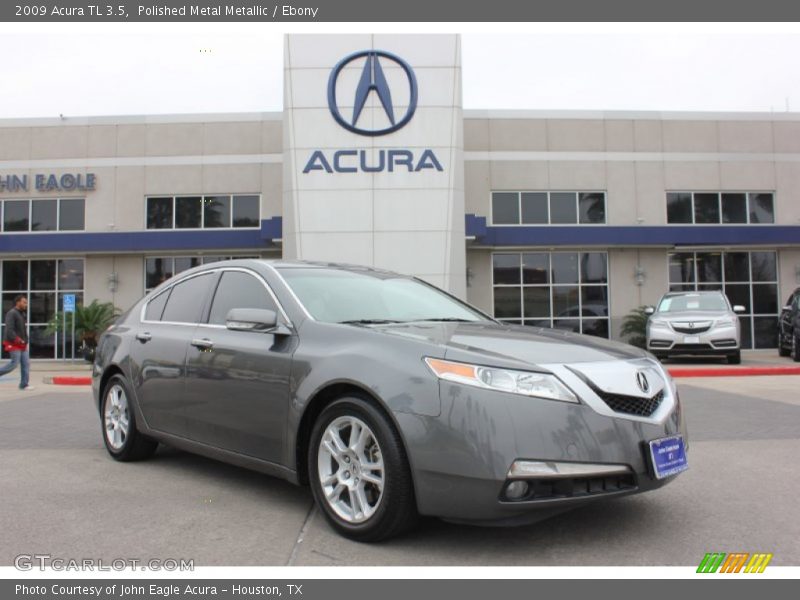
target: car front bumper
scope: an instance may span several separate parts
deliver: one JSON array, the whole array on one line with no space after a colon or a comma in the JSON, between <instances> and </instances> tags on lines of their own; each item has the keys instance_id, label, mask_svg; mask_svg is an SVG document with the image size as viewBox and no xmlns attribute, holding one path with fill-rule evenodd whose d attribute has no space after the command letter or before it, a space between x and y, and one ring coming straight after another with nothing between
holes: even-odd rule
<instances>
[{"instance_id":1,"label":"car front bumper","mask_svg":"<svg viewBox=\"0 0 800 600\"><path fill-rule=\"evenodd\" d=\"M647 341L647 351L659 355L723 355L734 354L740 350L740 333L737 327L733 326L713 327L706 331L698 333L689 333L677 332L669 327L652 327L648 330Z\"/></svg>"},{"instance_id":2,"label":"car front bumper","mask_svg":"<svg viewBox=\"0 0 800 600\"><path fill-rule=\"evenodd\" d=\"M456 521L492 525L511 525L532 522L597 499L643 492L660 487L674 480L675 476L657 480L653 474L647 449L648 441L682 434L688 451L688 441L677 393L670 390L671 409L658 422L600 414L584 401L579 404L512 395L443 381L441 385L442 412L437 418L402 413L395 414L404 435L414 475L419 513ZM508 483L524 479L530 486L529 493L516 501L507 496Z\"/></svg>"}]
</instances>

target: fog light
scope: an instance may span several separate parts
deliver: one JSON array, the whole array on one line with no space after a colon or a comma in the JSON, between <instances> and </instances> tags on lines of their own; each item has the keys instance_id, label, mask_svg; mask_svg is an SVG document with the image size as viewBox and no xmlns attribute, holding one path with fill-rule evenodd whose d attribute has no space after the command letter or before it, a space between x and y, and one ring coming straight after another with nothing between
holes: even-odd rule
<instances>
[{"instance_id":1,"label":"fog light","mask_svg":"<svg viewBox=\"0 0 800 600\"><path fill-rule=\"evenodd\" d=\"M528 492L529 486L527 482L523 481L515 481L508 484L506 488L506 496L511 500L517 500L525 496Z\"/></svg>"}]
</instances>

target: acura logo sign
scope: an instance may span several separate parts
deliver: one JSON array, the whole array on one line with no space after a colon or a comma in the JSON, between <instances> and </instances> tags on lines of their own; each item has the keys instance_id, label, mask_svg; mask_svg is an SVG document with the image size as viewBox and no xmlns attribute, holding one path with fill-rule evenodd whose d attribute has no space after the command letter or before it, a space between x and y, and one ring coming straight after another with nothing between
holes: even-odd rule
<instances>
[{"instance_id":1,"label":"acura logo sign","mask_svg":"<svg viewBox=\"0 0 800 600\"><path fill-rule=\"evenodd\" d=\"M396 131L408 124L416 111L418 100L417 81L411 66L397 55L381 50L365 50L348 55L335 65L329 77L327 90L329 110L337 123L350 132L366 136L382 136ZM315 149L311 153L303 170L304 174L320 172L327 174L401 172L416 173L428 170L441 172L445 170L432 148L425 148L424 132L416 132L411 135L418 138L411 147L394 148L390 147L360 148L345 148L330 150ZM370 98L377 98L375 110L382 124L374 127L367 126L374 116L363 112ZM355 62L354 68L345 70L347 66ZM387 72L401 77L387 77ZM348 109L352 101L352 112ZM401 84L408 89L398 88Z\"/></svg>"},{"instance_id":2,"label":"acura logo sign","mask_svg":"<svg viewBox=\"0 0 800 600\"><path fill-rule=\"evenodd\" d=\"M410 65L398 56L382 50L366 50L354 53L344 58L333 69L328 80L328 103L331 114L341 126L350 131L364 136L379 136L389 134L405 126L412 118L416 109L418 92L416 78ZM353 104L352 113L343 114L337 89L340 76L345 68L353 62L365 58L357 86L351 91ZM400 93L398 89L393 100L392 91L383 68L387 63L399 66L405 74L408 88L408 106L403 108L403 115L396 114L394 102ZM377 97L389 123L388 127L373 129L358 122L368 99L374 93ZM342 96L348 92L341 89Z\"/></svg>"},{"instance_id":3,"label":"acura logo sign","mask_svg":"<svg viewBox=\"0 0 800 600\"><path fill-rule=\"evenodd\" d=\"M644 393L648 393L650 386L648 379L643 371L639 371L636 375L636 379L639 389Z\"/></svg>"}]
</instances>

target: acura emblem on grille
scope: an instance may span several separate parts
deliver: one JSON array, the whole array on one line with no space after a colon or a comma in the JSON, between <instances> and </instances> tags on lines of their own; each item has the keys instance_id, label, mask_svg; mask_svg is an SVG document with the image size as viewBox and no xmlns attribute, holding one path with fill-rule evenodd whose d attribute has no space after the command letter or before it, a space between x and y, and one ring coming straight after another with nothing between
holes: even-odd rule
<instances>
[{"instance_id":1,"label":"acura emblem on grille","mask_svg":"<svg viewBox=\"0 0 800 600\"><path fill-rule=\"evenodd\" d=\"M647 393L649 391L650 387L648 380L644 372L640 371L636 373L636 378L638 386L643 393Z\"/></svg>"}]
</instances>

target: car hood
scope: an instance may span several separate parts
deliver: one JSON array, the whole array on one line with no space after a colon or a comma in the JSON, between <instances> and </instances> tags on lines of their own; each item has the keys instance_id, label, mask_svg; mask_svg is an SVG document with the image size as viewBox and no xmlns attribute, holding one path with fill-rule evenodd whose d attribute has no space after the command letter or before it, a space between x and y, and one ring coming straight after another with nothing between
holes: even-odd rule
<instances>
[{"instance_id":1,"label":"car hood","mask_svg":"<svg viewBox=\"0 0 800 600\"><path fill-rule=\"evenodd\" d=\"M665 313L654 313L653 318L675 322L698 322L715 320L723 318L729 318L737 315L727 311L681 311L683 312Z\"/></svg>"},{"instance_id":2,"label":"car hood","mask_svg":"<svg viewBox=\"0 0 800 600\"><path fill-rule=\"evenodd\" d=\"M525 326L508 325L490 322L470 323L450 323L421 322L388 325L374 328L388 335L407 337L445 347L445 357L455 360L476 360L480 354L487 364L504 363L523 363L527 366L532 366L558 363L563 364L602 362L643 358L647 356L646 352L633 346L596 337L557 330Z\"/></svg>"}]
</instances>

